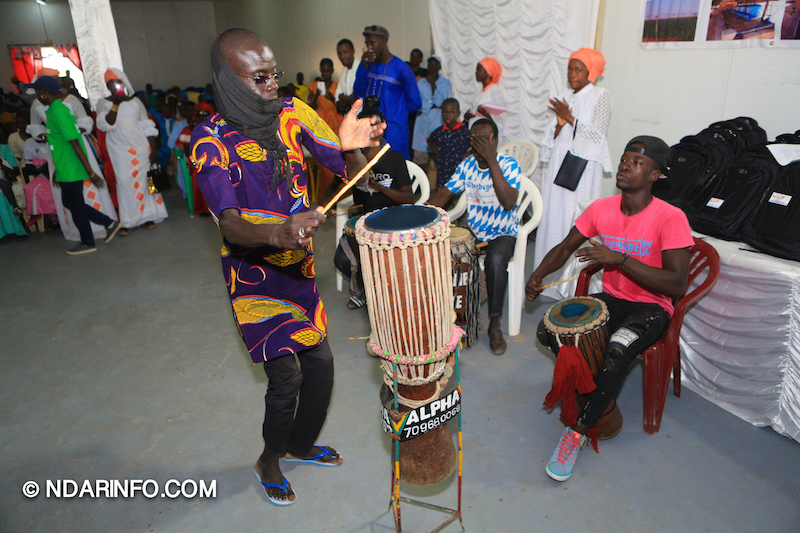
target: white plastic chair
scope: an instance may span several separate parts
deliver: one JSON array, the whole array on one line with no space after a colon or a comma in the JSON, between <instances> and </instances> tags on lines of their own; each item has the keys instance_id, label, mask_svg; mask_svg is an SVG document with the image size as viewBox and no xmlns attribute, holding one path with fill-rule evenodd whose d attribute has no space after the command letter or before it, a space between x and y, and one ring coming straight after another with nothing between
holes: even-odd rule
<instances>
[{"instance_id":1,"label":"white plastic chair","mask_svg":"<svg viewBox=\"0 0 800 533\"><path fill-rule=\"evenodd\" d=\"M461 192L455 205L447 212L451 222L454 222L464 214L466 210L466 196L465 192Z\"/></svg>"},{"instance_id":2,"label":"white plastic chair","mask_svg":"<svg viewBox=\"0 0 800 533\"><path fill-rule=\"evenodd\" d=\"M533 182L527 177L521 177L520 187L517 200L518 214L520 222L513 256L508 265L508 289L509 336L517 336L520 332L521 319L525 296L524 290L525 286L525 264L529 234L540 225L543 212L543 201L539 190ZM523 220L528 211L530 219Z\"/></svg>"},{"instance_id":3,"label":"white plastic chair","mask_svg":"<svg viewBox=\"0 0 800 533\"><path fill-rule=\"evenodd\" d=\"M517 140L508 143L498 149L498 153L506 154L515 158L519 164L522 172L526 177L531 178L539 162L539 151L537 146L530 141L522 140Z\"/></svg>"},{"instance_id":4,"label":"white plastic chair","mask_svg":"<svg viewBox=\"0 0 800 533\"><path fill-rule=\"evenodd\" d=\"M419 198L415 201L414 205L421 205L426 203L430 197L430 182L427 175L423 169L411 161L406 161L408 171L412 184L412 190L415 195L419 193Z\"/></svg>"},{"instance_id":5,"label":"white plastic chair","mask_svg":"<svg viewBox=\"0 0 800 533\"><path fill-rule=\"evenodd\" d=\"M410 161L406 161L409 176L411 180L412 190L415 195L419 192L419 198L415 201L414 205L421 205L427 202L430 196L430 183L426 174L423 169L416 164ZM336 227L337 243L343 234L344 228L348 219L347 214L347 209L353 205L353 198L350 196L337 203L336 212ZM337 291L342 292L343 288L343 276L337 269L336 276L336 283Z\"/></svg>"}]
</instances>

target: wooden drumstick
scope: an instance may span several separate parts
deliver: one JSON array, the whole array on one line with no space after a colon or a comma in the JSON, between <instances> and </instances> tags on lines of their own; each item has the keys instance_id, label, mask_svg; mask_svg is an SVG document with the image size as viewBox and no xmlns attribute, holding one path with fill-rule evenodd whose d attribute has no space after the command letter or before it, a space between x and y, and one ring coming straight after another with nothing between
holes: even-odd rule
<instances>
[{"instance_id":1,"label":"wooden drumstick","mask_svg":"<svg viewBox=\"0 0 800 533\"><path fill-rule=\"evenodd\" d=\"M342 188L329 202L323 209L317 208L318 211L325 213L329 211L339 200L342 196L356 184L378 161L390 148L390 146L387 142L381 149L367 164L364 168L359 171L354 178L347 182Z\"/></svg>"},{"instance_id":2,"label":"wooden drumstick","mask_svg":"<svg viewBox=\"0 0 800 533\"><path fill-rule=\"evenodd\" d=\"M566 279L565 279L544 285L538 288L542 290L548 288L564 283L565 283L576 280L578 278L576 277L571 277Z\"/></svg>"},{"instance_id":3,"label":"wooden drumstick","mask_svg":"<svg viewBox=\"0 0 800 533\"><path fill-rule=\"evenodd\" d=\"M351 208L361 208L364 206L359 204L360 205L354 205L347 208L342 209L334 211L334 214L345 213Z\"/></svg>"}]
</instances>

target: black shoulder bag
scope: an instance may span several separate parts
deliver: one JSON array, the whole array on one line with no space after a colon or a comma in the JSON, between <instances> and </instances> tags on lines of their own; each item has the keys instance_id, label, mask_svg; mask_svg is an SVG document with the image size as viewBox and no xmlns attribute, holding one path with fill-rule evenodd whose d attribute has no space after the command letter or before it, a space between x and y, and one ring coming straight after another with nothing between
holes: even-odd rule
<instances>
[{"instance_id":1,"label":"black shoulder bag","mask_svg":"<svg viewBox=\"0 0 800 533\"><path fill-rule=\"evenodd\" d=\"M573 155L569 150L565 157L554 181L555 185L563 187L571 191L575 191L586 166L588 161ZM573 131L573 140L577 129L577 118Z\"/></svg>"}]
</instances>

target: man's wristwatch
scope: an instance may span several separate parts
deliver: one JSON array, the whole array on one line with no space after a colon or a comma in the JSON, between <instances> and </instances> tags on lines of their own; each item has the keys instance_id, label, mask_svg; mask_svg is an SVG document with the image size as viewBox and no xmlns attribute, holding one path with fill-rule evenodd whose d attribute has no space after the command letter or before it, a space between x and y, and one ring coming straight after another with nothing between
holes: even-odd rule
<instances>
[{"instance_id":1,"label":"man's wristwatch","mask_svg":"<svg viewBox=\"0 0 800 533\"><path fill-rule=\"evenodd\" d=\"M626 252L625 254L624 252L622 261L618 264L618 267L622 267L628 258L629 256Z\"/></svg>"}]
</instances>

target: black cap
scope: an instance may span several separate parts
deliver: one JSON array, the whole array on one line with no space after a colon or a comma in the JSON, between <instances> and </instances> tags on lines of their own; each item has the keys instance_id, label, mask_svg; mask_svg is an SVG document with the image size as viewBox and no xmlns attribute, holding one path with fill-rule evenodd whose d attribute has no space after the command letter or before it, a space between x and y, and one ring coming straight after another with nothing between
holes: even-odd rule
<instances>
[{"instance_id":1,"label":"black cap","mask_svg":"<svg viewBox=\"0 0 800 533\"><path fill-rule=\"evenodd\" d=\"M372 35L376 35L383 38L388 40L389 36L389 32L385 27L377 25L366 26L362 34L363 36Z\"/></svg>"},{"instance_id":2,"label":"black cap","mask_svg":"<svg viewBox=\"0 0 800 533\"><path fill-rule=\"evenodd\" d=\"M61 85L59 79L55 77L49 76L41 76L33 83L27 85L27 88L44 90L49 93L55 94L59 93L61 89Z\"/></svg>"},{"instance_id":3,"label":"black cap","mask_svg":"<svg viewBox=\"0 0 800 533\"><path fill-rule=\"evenodd\" d=\"M630 141L626 146L625 151L639 153L651 158L660 165L662 173L666 176L669 176L669 169L668 164L671 152L670 148L664 141L659 138L651 136L637 136ZM632 144L642 144L645 148L633 147Z\"/></svg>"}]
</instances>

